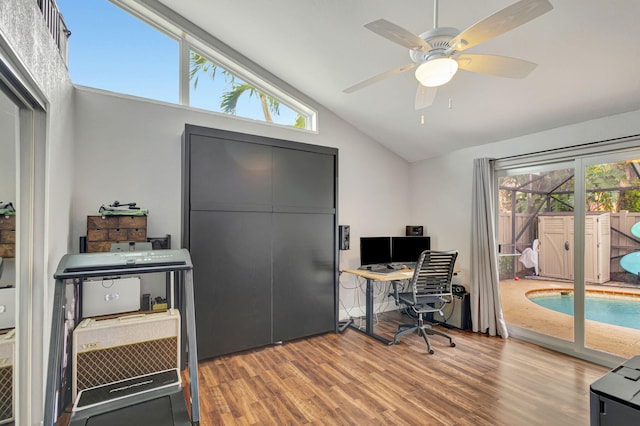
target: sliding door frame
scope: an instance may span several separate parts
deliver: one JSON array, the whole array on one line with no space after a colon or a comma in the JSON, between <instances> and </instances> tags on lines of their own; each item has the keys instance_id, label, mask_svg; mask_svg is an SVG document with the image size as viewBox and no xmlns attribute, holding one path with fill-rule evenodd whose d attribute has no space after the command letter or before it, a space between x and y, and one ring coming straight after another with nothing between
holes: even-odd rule
<instances>
[{"instance_id":1,"label":"sliding door frame","mask_svg":"<svg viewBox=\"0 0 640 426\"><path fill-rule=\"evenodd\" d=\"M507 324L510 335L573 356L603 365L612 367L620 364L624 358L586 347L585 308L585 223L586 205L585 166L622 160L633 155L640 157L640 134L627 137L602 141L564 148L493 160L493 164L496 175L495 187L497 192L499 178L510 175L564 168L574 168L574 314L574 338L572 342L553 337L542 333Z\"/></svg>"},{"instance_id":2,"label":"sliding door frame","mask_svg":"<svg viewBox=\"0 0 640 426\"><path fill-rule=\"evenodd\" d=\"M40 385L45 373L45 360L43 353L46 300L41 286L45 284L44 245L44 232L45 168L47 124L47 105L46 98L15 52L0 34L0 81L18 109L18 133L16 164L17 177L16 196L17 221L16 248L16 332L14 366L16 373L14 407L15 424L35 424L41 420L44 401L44 390Z\"/></svg>"}]
</instances>

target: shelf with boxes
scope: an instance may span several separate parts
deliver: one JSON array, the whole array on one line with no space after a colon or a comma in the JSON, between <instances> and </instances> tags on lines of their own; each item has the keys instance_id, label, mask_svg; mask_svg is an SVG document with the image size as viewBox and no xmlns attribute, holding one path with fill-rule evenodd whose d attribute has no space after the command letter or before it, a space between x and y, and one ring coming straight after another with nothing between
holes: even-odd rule
<instances>
[{"instance_id":1,"label":"shelf with boxes","mask_svg":"<svg viewBox=\"0 0 640 426\"><path fill-rule=\"evenodd\" d=\"M147 242L147 216L140 215L136 216L116 215L118 216L87 216L87 225L86 248L86 252L109 252L113 243L138 242Z\"/></svg>"}]
</instances>

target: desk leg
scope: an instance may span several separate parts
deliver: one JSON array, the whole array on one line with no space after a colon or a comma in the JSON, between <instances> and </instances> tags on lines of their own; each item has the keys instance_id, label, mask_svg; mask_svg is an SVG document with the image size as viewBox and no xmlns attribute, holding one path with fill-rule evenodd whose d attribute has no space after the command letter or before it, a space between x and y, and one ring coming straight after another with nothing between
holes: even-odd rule
<instances>
[{"instance_id":1,"label":"desk leg","mask_svg":"<svg viewBox=\"0 0 640 426\"><path fill-rule=\"evenodd\" d=\"M388 345L392 345L393 341L388 340L381 336L374 333L373 315L374 311L373 303L374 301L373 290L373 286L372 279L367 278L366 293L366 310L365 329L363 330L352 323L349 326L374 338Z\"/></svg>"},{"instance_id":2,"label":"desk leg","mask_svg":"<svg viewBox=\"0 0 640 426\"><path fill-rule=\"evenodd\" d=\"M345 329L353 325L354 322L353 319L349 319L345 321L339 321L338 326L338 333L342 333Z\"/></svg>"}]
</instances>

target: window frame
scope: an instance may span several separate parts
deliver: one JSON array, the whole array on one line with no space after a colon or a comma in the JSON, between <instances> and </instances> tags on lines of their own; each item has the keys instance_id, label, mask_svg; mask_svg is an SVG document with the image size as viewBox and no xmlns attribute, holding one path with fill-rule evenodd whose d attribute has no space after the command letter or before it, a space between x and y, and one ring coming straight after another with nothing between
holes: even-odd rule
<instances>
[{"instance_id":1,"label":"window frame","mask_svg":"<svg viewBox=\"0 0 640 426\"><path fill-rule=\"evenodd\" d=\"M297 128L292 125L287 125L266 122L265 120L254 119L259 122L293 129L317 132L318 128L318 111L248 68L233 57L241 55L214 37L162 4L151 5L149 0L109 0L111 3L156 29L179 43L179 104L184 106L191 107L189 97L190 86L189 73L189 59L191 50L199 52L218 66L235 75L240 79L279 101L288 108L296 112L305 118L305 128ZM226 116L248 119L248 117L236 116L220 112ZM206 110L216 113L216 111Z\"/></svg>"}]
</instances>

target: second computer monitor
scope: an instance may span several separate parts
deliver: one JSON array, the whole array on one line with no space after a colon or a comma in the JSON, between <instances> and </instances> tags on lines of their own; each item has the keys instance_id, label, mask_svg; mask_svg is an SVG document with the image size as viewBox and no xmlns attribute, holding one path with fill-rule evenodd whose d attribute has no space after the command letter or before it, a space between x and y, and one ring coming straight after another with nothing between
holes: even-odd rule
<instances>
[{"instance_id":1,"label":"second computer monitor","mask_svg":"<svg viewBox=\"0 0 640 426\"><path fill-rule=\"evenodd\" d=\"M430 250L430 237L422 236L424 237L416 236L409 236L405 237L392 237L391 241L392 249L391 251L392 255L392 263L413 263L417 262L420 255L424 250Z\"/></svg>"}]
</instances>

